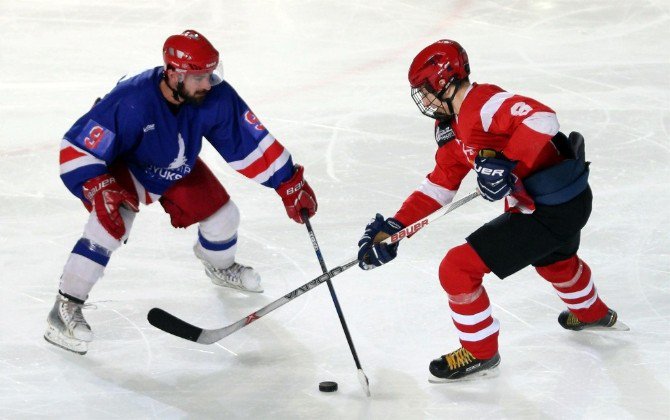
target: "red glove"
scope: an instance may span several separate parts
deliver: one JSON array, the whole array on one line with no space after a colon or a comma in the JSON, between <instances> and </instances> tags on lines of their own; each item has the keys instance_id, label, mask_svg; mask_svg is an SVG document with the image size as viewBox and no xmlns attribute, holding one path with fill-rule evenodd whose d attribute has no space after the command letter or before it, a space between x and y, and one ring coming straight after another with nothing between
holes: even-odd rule
<instances>
[{"instance_id":1,"label":"red glove","mask_svg":"<svg viewBox=\"0 0 670 420\"><path fill-rule=\"evenodd\" d=\"M303 178L304 167L300 165L294 165L295 172L291 178L280 185L276 190L281 197L287 213L290 218L297 222L302 224L301 211L305 208L308 212L308 217L312 217L317 212L317 203L315 195L308 183Z\"/></svg>"},{"instance_id":2,"label":"red glove","mask_svg":"<svg viewBox=\"0 0 670 420\"><path fill-rule=\"evenodd\" d=\"M83 192L85 197L91 203L99 221L108 233L118 240L122 238L125 233L125 225L119 211L120 205L137 213L138 209L138 198L122 188L118 185L114 177L109 174L104 174L88 180L83 186Z\"/></svg>"}]
</instances>

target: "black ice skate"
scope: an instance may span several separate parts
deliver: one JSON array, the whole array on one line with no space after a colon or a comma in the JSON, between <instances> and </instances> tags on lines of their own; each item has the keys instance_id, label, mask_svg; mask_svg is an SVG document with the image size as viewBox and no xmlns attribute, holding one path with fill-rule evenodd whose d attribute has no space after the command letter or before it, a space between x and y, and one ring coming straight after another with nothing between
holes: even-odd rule
<instances>
[{"instance_id":1,"label":"black ice skate","mask_svg":"<svg viewBox=\"0 0 670 420\"><path fill-rule=\"evenodd\" d=\"M576 331L585 330L594 330L627 331L630 329L627 325L618 320L617 313L609 308L607 313L603 318L591 323L586 323L581 321L571 312L567 310L560 313L558 318L558 322L563 328Z\"/></svg>"},{"instance_id":2,"label":"black ice skate","mask_svg":"<svg viewBox=\"0 0 670 420\"><path fill-rule=\"evenodd\" d=\"M429 379L429 381L434 383L449 382L474 379L479 377L488 376L492 377L497 375L497 369L494 369L500 364L500 357L497 352L492 358L483 360L475 358L469 351L462 347L457 350L432 361L429 366L430 373L435 377Z\"/></svg>"}]
</instances>

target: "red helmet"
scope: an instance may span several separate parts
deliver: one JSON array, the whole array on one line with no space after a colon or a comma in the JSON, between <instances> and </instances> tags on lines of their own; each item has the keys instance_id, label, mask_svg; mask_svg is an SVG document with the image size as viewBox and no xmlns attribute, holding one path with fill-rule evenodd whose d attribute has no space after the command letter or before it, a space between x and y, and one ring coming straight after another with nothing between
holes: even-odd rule
<instances>
[{"instance_id":1,"label":"red helmet","mask_svg":"<svg viewBox=\"0 0 670 420\"><path fill-rule=\"evenodd\" d=\"M411 87L416 88L425 86L435 92L440 92L447 85L453 81L466 78L470 73L470 68L467 54L461 45L453 40L440 40L424 48L414 59L409 69L408 77ZM446 81L444 86L439 85L441 80Z\"/></svg>"},{"instance_id":2,"label":"red helmet","mask_svg":"<svg viewBox=\"0 0 670 420\"><path fill-rule=\"evenodd\" d=\"M166 67L174 69L179 72L194 74L211 72L215 70L219 64L219 53L207 39L201 34L194 30L187 30L180 34L168 37L163 46L163 57Z\"/></svg>"}]
</instances>

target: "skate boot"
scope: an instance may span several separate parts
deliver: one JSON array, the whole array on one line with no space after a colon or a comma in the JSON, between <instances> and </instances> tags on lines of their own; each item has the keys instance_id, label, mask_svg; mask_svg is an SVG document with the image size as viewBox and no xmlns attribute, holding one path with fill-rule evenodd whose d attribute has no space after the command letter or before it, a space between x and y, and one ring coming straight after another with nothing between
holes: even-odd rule
<instances>
[{"instance_id":1,"label":"skate boot","mask_svg":"<svg viewBox=\"0 0 670 420\"><path fill-rule=\"evenodd\" d=\"M232 288L238 290L259 293L263 292L263 288L260 283L261 282L260 275L251 267L234 262L231 266L222 269L215 267L210 263L200 254L197 246L194 246L194 254L200 259L205 267L205 271L207 275L215 285Z\"/></svg>"},{"instance_id":2,"label":"skate boot","mask_svg":"<svg viewBox=\"0 0 670 420\"><path fill-rule=\"evenodd\" d=\"M457 350L452 352L432 361L429 366L430 373L435 377L429 379L429 381L434 383L458 381L459 380L468 380L484 376L495 376L497 369L494 369L500 364L500 357L497 352L491 359L477 359L467 350L462 347Z\"/></svg>"},{"instance_id":3,"label":"skate boot","mask_svg":"<svg viewBox=\"0 0 670 420\"><path fill-rule=\"evenodd\" d=\"M609 309L606 315L600 319L594 322L588 323L580 321L573 313L568 310L566 310L560 313L558 319L558 323L565 329L577 331L585 329L602 330L620 330L625 331L629 330L629 327L618 320L617 314L613 309Z\"/></svg>"},{"instance_id":4,"label":"skate boot","mask_svg":"<svg viewBox=\"0 0 670 420\"><path fill-rule=\"evenodd\" d=\"M84 318L82 311L83 303L78 303L58 293L55 303L47 318L48 326L44 336L45 340L64 349L83 355L87 352L88 344L93 338L93 334L89 325Z\"/></svg>"}]
</instances>

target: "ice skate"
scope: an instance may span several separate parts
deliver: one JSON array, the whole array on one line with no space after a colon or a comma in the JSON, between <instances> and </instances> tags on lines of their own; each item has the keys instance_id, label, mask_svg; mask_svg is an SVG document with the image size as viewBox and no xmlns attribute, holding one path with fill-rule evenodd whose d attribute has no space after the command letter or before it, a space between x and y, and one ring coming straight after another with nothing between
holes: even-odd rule
<instances>
[{"instance_id":1,"label":"ice skate","mask_svg":"<svg viewBox=\"0 0 670 420\"><path fill-rule=\"evenodd\" d=\"M88 342L92 342L93 334L89 325L84 318L82 311L83 303L78 303L60 294L58 294L54 305L47 319L48 326L44 336L45 340L64 349L80 354L86 354L88 347Z\"/></svg>"},{"instance_id":2,"label":"ice skate","mask_svg":"<svg viewBox=\"0 0 670 420\"><path fill-rule=\"evenodd\" d=\"M260 283L261 282L260 275L251 267L240 264L235 262L230 266L226 268L217 268L207 261L204 258L199 252L197 245L194 248L195 255L200 259L205 267L205 271L207 275L215 285L232 288L238 290L259 293L263 292L263 288Z\"/></svg>"},{"instance_id":3,"label":"ice skate","mask_svg":"<svg viewBox=\"0 0 670 420\"><path fill-rule=\"evenodd\" d=\"M477 378L486 376L491 377L497 376L498 372L496 368L500 362L500 357L497 352L492 358L483 360L475 358L469 351L462 347L457 350L432 361L429 366L430 373L433 375L428 382L437 383L471 380Z\"/></svg>"},{"instance_id":4,"label":"ice skate","mask_svg":"<svg viewBox=\"0 0 670 420\"><path fill-rule=\"evenodd\" d=\"M577 331L584 330L593 330L626 331L630 330L629 326L618 320L617 313L609 308L607 314L602 318L594 322L590 323L581 322L573 313L567 310L560 313L558 319L558 323L565 329Z\"/></svg>"}]
</instances>

